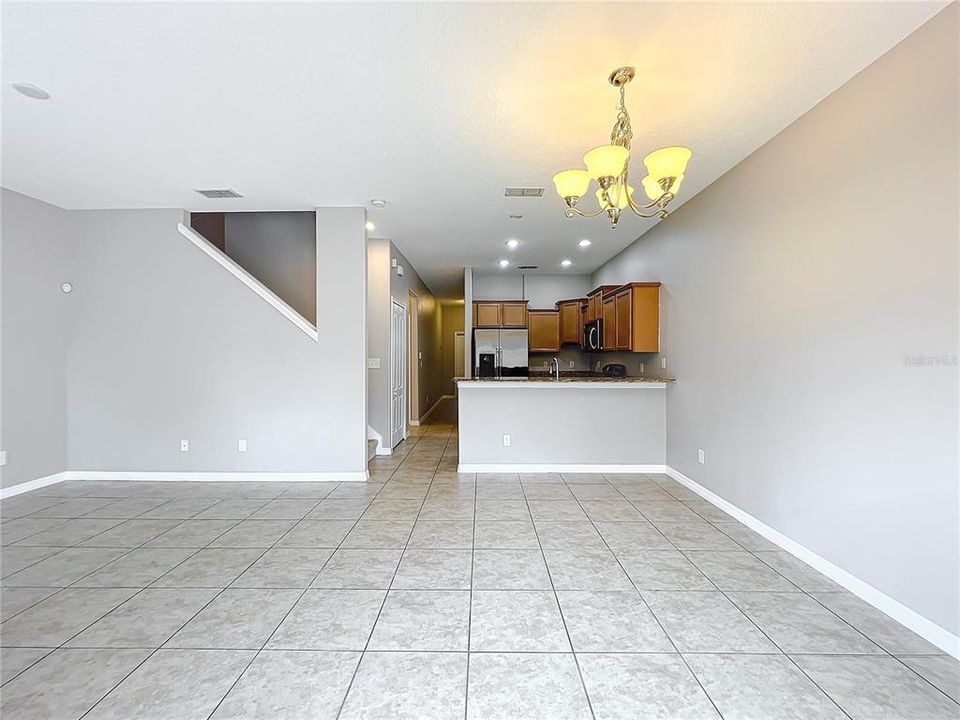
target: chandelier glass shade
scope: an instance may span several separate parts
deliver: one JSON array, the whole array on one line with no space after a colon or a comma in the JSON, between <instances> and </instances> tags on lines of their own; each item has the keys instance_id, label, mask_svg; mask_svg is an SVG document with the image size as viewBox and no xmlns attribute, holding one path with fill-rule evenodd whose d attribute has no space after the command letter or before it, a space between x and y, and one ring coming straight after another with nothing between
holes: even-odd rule
<instances>
[{"instance_id":1,"label":"chandelier glass shade","mask_svg":"<svg viewBox=\"0 0 960 720\"><path fill-rule=\"evenodd\" d=\"M628 208L637 215L644 218L665 217L669 214L667 207L677 194L692 153L687 147L666 147L652 152L643 159L647 174L640 182L650 202L641 206L633 198L634 187L629 184L628 179L632 133L629 114L625 105L625 87L634 78L635 70L631 66L616 69L609 77L610 84L619 89L620 99L617 118L610 135L610 144L593 148L582 157L585 169L570 169L559 172L553 178L556 190L567 206L566 216L595 217L604 213L608 216L612 227L616 227L622 211ZM577 205L586 194L593 180L599 185L595 193L600 208L593 212L585 212Z\"/></svg>"}]
</instances>

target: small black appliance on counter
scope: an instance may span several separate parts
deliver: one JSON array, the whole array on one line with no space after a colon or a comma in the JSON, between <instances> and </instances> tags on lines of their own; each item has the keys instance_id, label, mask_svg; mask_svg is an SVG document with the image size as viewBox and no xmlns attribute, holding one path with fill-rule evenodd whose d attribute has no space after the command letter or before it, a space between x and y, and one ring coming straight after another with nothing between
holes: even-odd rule
<instances>
[{"instance_id":1,"label":"small black appliance on counter","mask_svg":"<svg viewBox=\"0 0 960 720\"><path fill-rule=\"evenodd\" d=\"M613 363L603 366L602 371L603 376L608 377L624 378L627 374L625 365L616 363Z\"/></svg>"}]
</instances>

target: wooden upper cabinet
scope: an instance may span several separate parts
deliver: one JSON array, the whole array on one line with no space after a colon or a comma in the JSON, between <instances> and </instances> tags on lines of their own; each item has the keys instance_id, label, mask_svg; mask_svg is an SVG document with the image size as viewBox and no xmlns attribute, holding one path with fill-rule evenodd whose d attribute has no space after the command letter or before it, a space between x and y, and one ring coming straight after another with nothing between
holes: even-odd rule
<instances>
[{"instance_id":1,"label":"wooden upper cabinet","mask_svg":"<svg viewBox=\"0 0 960 720\"><path fill-rule=\"evenodd\" d=\"M619 292L614 296L616 323L615 333L617 350L631 350L631 344L632 314L631 301L632 293L628 290Z\"/></svg>"},{"instance_id":2,"label":"wooden upper cabinet","mask_svg":"<svg viewBox=\"0 0 960 720\"><path fill-rule=\"evenodd\" d=\"M560 339L560 344L573 343L580 343L582 334L581 309L581 299L562 301L556 304L559 311Z\"/></svg>"},{"instance_id":3,"label":"wooden upper cabinet","mask_svg":"<svg viewBox=\"0 0 960 720\"><path fill-rule=\"evenodd\" d=\"M617 334L615 298L612 295L602 300L603 339L602 346L603 350L612 350L616 348L616 338Z\"/></svg>"},{"instance_id":4,"label":"wooden upper cabinet","mask_svg":"<svg viewBox=\"0 0 960 720\"><path fill-rule=\"evenodd\" d=\"M555 352L560 350L560 310L529 310L528 315L528 339L530 352Z\"/></svg>"},{"instance_id":5,"label":"wooden upper cabinet","mask_svg":"<svg viewBox=\"0 0 960 720\"><path fill-rule=\"evenodd\" d=\"M474 301L473 306L473 321L474 327L505 327L522 328L527 326L527 301Z\"/></svg>"},{"instance_id":6,"label":"wooden upper cabinet","mask_svg":"<svg viewBox=\"0 0 960 720\"><path fill-rule=\"evenodd\" d=\"M621 288L615 295L616 301L616 349L621 350L650 353L659 351L659 297L660 283L631 283Z\"/></svg>"},{"instance_id":7,"label":"wooden upper cabinet","mask_svg":"<svg viewBox=\"0 0 960 720\"><path fill-rule=\"evenodd\" d=\"M474 325L478 327L499 327L501 324L501 304L496 302L474 302L473 307Z\"/></svg>"},{"instance_id":8,"label":"wooden upper cabinet","mask_svg":"<svg viewBox=\"0 0 960 720\"><path fill-rule=\"evenodd\" d=\"M520 301L516 302L501 302L501 324L505 327L527 327L528 320L527 317L527 301Z\"/></svg>"}]
</instances>

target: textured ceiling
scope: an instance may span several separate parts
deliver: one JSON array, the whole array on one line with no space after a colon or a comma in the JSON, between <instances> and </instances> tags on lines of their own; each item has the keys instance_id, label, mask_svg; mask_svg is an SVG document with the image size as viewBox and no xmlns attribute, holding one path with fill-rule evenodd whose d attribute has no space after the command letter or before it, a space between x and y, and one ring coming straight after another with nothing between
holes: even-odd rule
<instances>
[{"instance_id":1,"label":"textured ceiling","mask_svg":"<svg viewBox=\"0 0 960 720\"><path fill-rule=\"evenodd\" d=\"M392 238L436 293L455 294L464 264L490 269L500 256L555 272L562 257L575 261L569 272L590 272L650 227L650 221L629 218L613 231L601 220L565 220L550 180L554 171L577 165L583 151L605 142L615 115L616 95L605 79L614 67L632 63L639 72L628 93L638 157L662 145L683 144L695 150L678 202L698 192L935 14L945 3L814 3L453 4L7 3L3 3L2 178L4 186L67 208L177 207L192 210L271 210L366 204L372 197L388 200L386 209L369 209L379 236ZM52 94L47 102L30 101L9 88L12 81L34 82ZM212 187L234 187L246 197L238 201L206 200L192 190ZM505 185L547 186L543 199L503 198ZM511 236L523 241L512 254L502 245ZM594 242L586 251L575 246L584 236Z\"/></svg>"}]
</instances>

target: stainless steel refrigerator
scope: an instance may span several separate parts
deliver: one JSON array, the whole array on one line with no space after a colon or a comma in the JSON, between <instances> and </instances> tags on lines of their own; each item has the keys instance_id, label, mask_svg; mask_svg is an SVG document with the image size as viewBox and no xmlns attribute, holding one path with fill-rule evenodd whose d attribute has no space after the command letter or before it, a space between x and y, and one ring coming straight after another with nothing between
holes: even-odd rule
<instances>
[{"instance_id":1,"label":"stainless steel refrigerator","mask_svg":"<svg viewBox=\"0 0 960 720\"><path fill-rule=\"evenodd\" d=\"M524 329L475 329L473 337L473 369L474 377L528 377L528 331Z\"/></svg>"}]
</instances>

